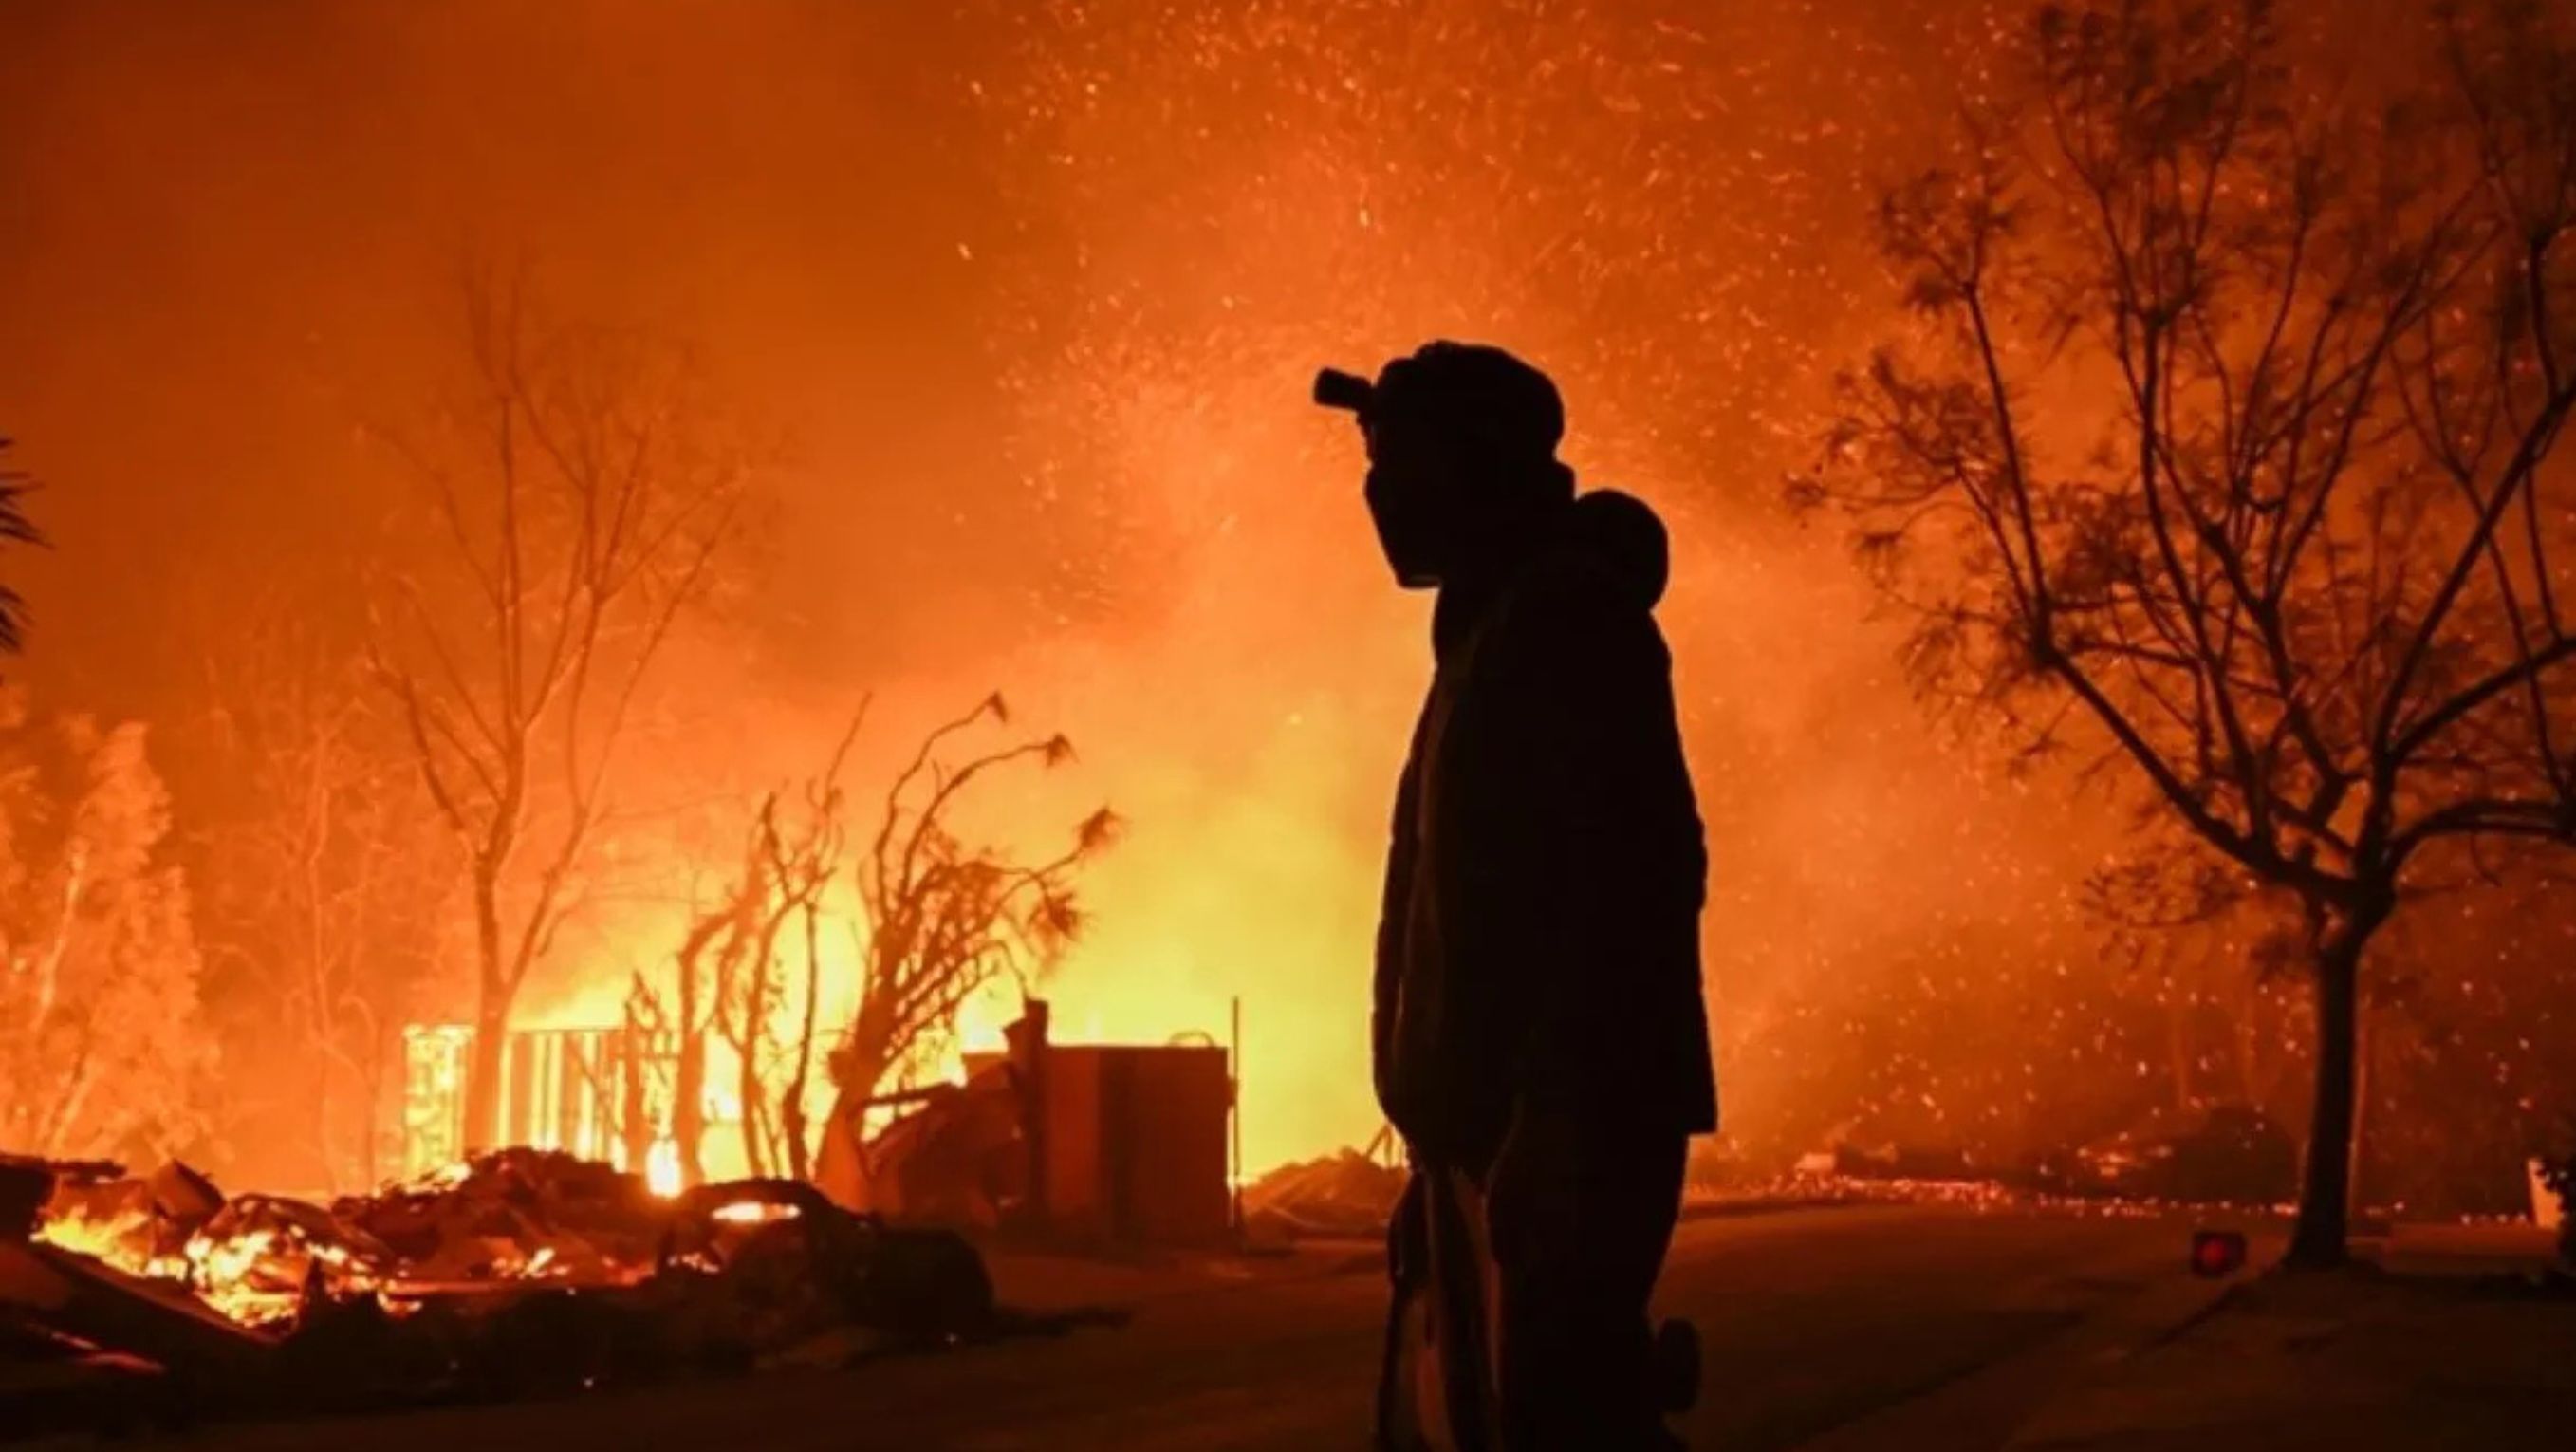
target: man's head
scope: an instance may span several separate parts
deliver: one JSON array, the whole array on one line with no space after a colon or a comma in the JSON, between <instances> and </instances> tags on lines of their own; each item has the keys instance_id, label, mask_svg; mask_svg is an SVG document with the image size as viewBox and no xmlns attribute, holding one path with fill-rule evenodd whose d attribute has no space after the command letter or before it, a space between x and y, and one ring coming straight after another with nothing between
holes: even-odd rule
<instances>
[{"instance_id":1,"label":"man's head","mask_svg":"<svg viewBox=\"0 0 2576 1452\"><path fill-rule=\"evenodd\" d=\"M1387 557L1405 588L1437 587L1481 543L1546 507L1572 498L1573 476L1554 456L1565 425L1561 398L1546 374L1497 347L1440 341L1387 364L1357 410L1368 446L1367 502Z\"/></svg>"}]
</instances>

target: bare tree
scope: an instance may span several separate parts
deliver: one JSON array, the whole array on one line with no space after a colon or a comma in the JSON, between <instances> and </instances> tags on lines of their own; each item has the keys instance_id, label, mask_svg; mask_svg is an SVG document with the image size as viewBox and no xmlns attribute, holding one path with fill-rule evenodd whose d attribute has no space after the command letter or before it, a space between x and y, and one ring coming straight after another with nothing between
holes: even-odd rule
<instances>
[{"instance_id":1,"label":"bare tree","mask_svg":"<svg viewBox=\"0 0 2576 1452\"><path fill-rule=\"evenodd\" d=\"M797 911L802 931L804 975L792 1066L779 1093L778 1128L789 1175L801 1180L811 1178L816 1152L807 1106L819 1020L821 980L820 941L821 893L805 901Z\"/></svg>"},{"instance_id":2,"label":"bare tree","mask_svg":"<svg viewBox=\"0 0 2576 1452\"><path fill-rule=\"evenodd\" d=\"M743 477L737 457L711 436L692 370L681 352L607 329L544 326L530 313L519 287L469 284L466 340L472 390L438 448L404 448L429 504L432 561L398 581L377 617L375 667L399 708L428 794L461 851L473 917L477 991L466 1109L468 1143L488 1148L499 1136L498 1074L514 1001L567 915L587 848L605 816L640 689L681 616L707 597L717 552L732 530Z\"/></svg>"},{"instance_id":3,"label":"bare tree","mask_svg":"<svg viewBox=\"0 0 2576 1452\"><path fill-rule=\"evenodd\" d=\"M309 1074L295 1093L308 1120L315 1159L329 1184L374 1185L382 1176L377 1151L401 1024L435 967L436 921L450 898L444 842L423 820L399 721L340 651L307 639L288 618L270 613L210 664L214 742L229 788L206 832L200 877L208 962L258 987L255 1035L272 1044L281 1033L302 1045Z\"/></svg>"},{"instance_id":4,"label":"bare tree","mask_svg":"<svg viewBox=\"0 0 2576 1452\"><path fill-rule=\"evenodd\" d=\"M776 1167L801 1180L809 1171L811 1152L805 1110L820 1003L819 920L845 851L839 774L866 716L863 704L819 775L804 784L802 807L792 825L782 823L779 797L775 792L763 802L753 840L756 871L769 885L769 902L759 926L758 970L745 976L729 1036L737 1051L747 1158L757 1174ZM777 1048L792 1055L777 1085L775 1116L769 1107L771 1031L779 1015L793 1011L800 1027L789 1045ZM804 969L800 992L790 993L777 941L791 921L802 921Z\"/></svg>"},{"instance_id":5,"label":"bare tree","mask_svg":"<svg viewBox=\"0 0 2576 1452\"><path fill-rule=\"evenodd\" d=\"M739 971L748 922L757 909L759 888L755 882L731 883L717 906L694 917L675 956L675 1003L666 1011L658 995L639 978L634 989L643 1018L657 1025L668 1024L674 1036L676 1052L670 1126L682 1185L694 1186L704 1182L708 1037L732 978Z\"/></svg>"},{"instance_id":6,"label":"bare tree","mask_svg":"<svg viewBox=\"0 0 2576 1452\"><path fill-rule=\"evenodd\" d=\"M188 885L168 854L169 798L147 757L145 728L136 722L103 728L86 715L32 716L21 692L0 690L0 1087L0 1143L46 1156L163 1153L204 1129L196 1110L207 1058L197 1016L200 960L190 918Z\"/></svg>"},{"instance_id":7,"label":"bare tree","mask_svg":"<svg viewBox=\"0 0 2576 1452\"><path fill-rule=\"evenodd\" d=\"M771 1174L774 1165L802 1178L808 1161L803 1107L818 1001L817 921L839 865L842 840L839 774L865 711L844 734L821 775L805 784L802 809L789 821L778 791L764 796L746 834L741 864L712 907L694 916L676 952L673 1005L639 978L634 993L643 1017L674 1029L677 1040L672 1131L684 1184L703 1182L709 1036L732 1049L745 1165L753 1176ZM779 939L800 916L805 926L805 969L801 1009L788 991ZM777 1020L790 1011L800 1012L803 1030L773 1110L770 1096L783 1046L776 1042Z\"/></svg>"},{"instance_id":8,"label":"bare tree","mask_svg":"<svg viewBox=\"0 0 2576 1452\"><path fill-rule=\"evenodd\" d=\"M791 1007L779 945L782 933L797 915L814 910L829 882L837 825L832 816L817 814L793 834L782 825L778 793L763 798L747 837L742 868L731 887L707 1002L709 1028L732 1051L740 1134L747 1170L757 1177L772 1173L773 1162L796 1163L783 1141L771 1101L773 1060L778 1056L777 1019Z\"/></svg>"},{"instance_id":9,"label":"bare tree","mask_svg":"<svg viewBox=\"0 0 2576 1452\"><path fill-rule=\"evenodd\" d=\"M2568 633L2570 501L2551 455L2576 396L2576 268L2566 238L2576 211L2576 57L2566 17L2517 0L2436 11L2424 20L2433 73L2398 81L2381 109L2303 89L2263 0L2094 0L2035 12L2027 109L1972 129L1967 160L1893 190L1882 207L1884 253L1903 274L1917 327L1848 380L1822 469L1792 493L1849 510L1858 550L1915 625L1907 662L1922 691L2004 727L2025 750L2091 749L2151 803L2149 857L2293 896L2316 1000L2316 1087L2294 1264L2329 1265L2344 1257L2357 1014L2365 952L2406 891L2476 874L2484 853L2576 839L2576 637Z\"/></svg>"},{"instance_id":10,"label":"bare tree","mask_svg":"<svg viewBox=\"0 0 2576 1452\"><path fill-rule=\"evenodd\" d=\"M961 1006L1004 974L1028 974L1050 964L1080 931L1081 916L1072 885L1077 868L1112 844L1119 821L1105 806L1081 820L1063 854L1032 864L1016 862L999 849L970 844L960 836L952 815L971 788L992 773L1029 761L1049 768L1071 759L1071 744L1061 735L1012 743L952 761L946 754L979 726L1007 727L1009 712L999 693L931 732L885 793L875 832L853 867L866 923L856 1004L828 1061L838 1098L835 1118L852 1115L953 1033Z\"/></svg>"}]
</instances>

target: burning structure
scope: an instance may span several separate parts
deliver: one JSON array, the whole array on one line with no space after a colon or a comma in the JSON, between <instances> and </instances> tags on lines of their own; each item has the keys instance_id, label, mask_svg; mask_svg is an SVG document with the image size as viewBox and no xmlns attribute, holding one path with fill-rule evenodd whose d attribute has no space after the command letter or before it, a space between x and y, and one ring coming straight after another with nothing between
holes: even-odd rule
<instances>
[{"instance_id":1,"label":"burning structure","mask_svg":"<svg viewBox=\"0 0 2576 1452\"><path fill-rule=\"evenodd\" d=\"M1228 1186L1240 1176L1234 1148L1236 1085L1232 1050L1205 1040L1153 1045L1067 1044L1052 1040L1049 1003L1031 999L999 1050L964 1054L957 1081L856 1099L824 1118L814 1181L843 1209L900 1222L945 1225L1064 1245L1215 1245L1237 1228ZM680 1190L682 1160L722 1157L687 1153L674 1135L678 1044L631 1020L616 1028L515 1030L505 1043L499 1113L513 1144L598 1162L639 1175L661 1194ZM403 1132L407 1174L432 1177L464 1160L464 1079L473 1030L463 1026L416 1026L406 1032ZM738 1107L719 1102L704 1108L696 1132L740 1127Z\"/></svg>"},{"instance_id":2,"label":"burning structure","mask_svg":"<svg viewBox=\"0 0 2576 1452\"><path fill-rule=\"evenodd\" d=\"M675 1189L667 1166L657 1166L656 1145L666 1143L679 1051L673 1035L650 1031L631 1020L615 1028L526 1029L509 1032L501 1056L500 1121L504 1143L561 1152L644 1174L661 1189ZM403 1034L402 1162L406 1176L424 1176L467 1157L466 1084L475 1030L467 1025L412 1025Z\"/></svg>"}]
</instances>

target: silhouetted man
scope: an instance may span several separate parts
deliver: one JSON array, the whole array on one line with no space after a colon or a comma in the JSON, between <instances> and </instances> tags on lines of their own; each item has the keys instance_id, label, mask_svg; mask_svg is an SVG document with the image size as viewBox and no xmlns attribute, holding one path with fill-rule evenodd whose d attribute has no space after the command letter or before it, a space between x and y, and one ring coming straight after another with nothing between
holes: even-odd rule
<instances>
[{"instance_id":1,"label":"silhouetted man","mask_svg":"<svg viewBox=\"0 0 2576 1452\"><path fill-rule=\"evenodd\" d=\"M1409 1148L1415 1172L1390 1242L1397 1293L1379 1420L1382 1444L1520 1452L1674 1446L1661 1415L1687 1398L1658 1368L1646 1309L1678 1212L1688 1137L1715 1128L1715 1094L1699 975L1698 924L1706 876L1701 828L1678 734L1667 653L1652 614L1668 571L1663 526L1641 502L1613 492L1576 495L1572 471L1556 460L1563 406L1546 376L1500 349L1436 342L1387 366L1373 386L1342 374L1318 380L1318 399L1357 410L1369 447L1368 510L1399 584L1439 591L1434 616L1435 675L1398 791L1376 965L1373 1042L1377 1096Z\"/></svg>"}]
</instances>

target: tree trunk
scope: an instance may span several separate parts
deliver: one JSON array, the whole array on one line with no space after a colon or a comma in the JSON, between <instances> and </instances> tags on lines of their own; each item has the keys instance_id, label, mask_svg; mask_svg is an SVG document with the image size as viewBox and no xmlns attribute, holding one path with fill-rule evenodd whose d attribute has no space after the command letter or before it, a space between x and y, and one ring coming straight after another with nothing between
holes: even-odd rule
<instances>
[{"instance_id":1,"label":"tree trunk","mask_svg":"<svg viewBox=\"0 0 2576 1452\"><path fill-rule=\"evenodd\" d=\"M2341 931L2327 941L2317 960L2315 989L2316 1023L2315 1060L2316 1078L2301 1200L2285 1264L2309 1270L2338 1267L2346 1261L2355 1114L2358 971L2368 928Z\"/></svg>"},{"instance_id":2,"label":"tree trunk","mask_svg":"<svg viewBox=\"0 0 2576 1452\"><path fill-rule=\"evenodd\" d=\"M705 1082L705 1028L701 1025L684 1027L678 1048L671 1119L671 1135L675 1145L683 1188L692 1188L705 1182L703 1152L706 1123L704 1104ZM683 994L683 1006L689 1005L691 995Z\"/></svg>"},{"instance_id":3,"label":"tree trunk","mask_svg":"<svg viewBox=\"0 0 2576 1452\"><path fill-rule=\"evenodd\" d=\"M766 1143L766 1105L754 1075L746 1070L737 1085L740 1102L740 1135L744 1150L746 1174L753 1178L769 1178L771 1174Z\"/></svg>"},{"instance_id":4,"label":"tree trunk","mask_svg":"<svg viewBox=\"0 0 2576 1452\"><path fill-rule=\"evenodd\" d=\"M700 918L677 954L675 1072L669 1125L683 1189L704 1183L703 1144L705 1130L706 1036L720 1012L726 970L719 963L712 986L702 980L704 954L729 920L721 913ZM713 1006L702 1012L701 999L713 999Z\"/></svg>"},{"instance_id":5,"label":"tree trunk","mask_svg":"<svg viewBox=\"0 0 2576 1452\"><path fill-rule=\"evenodd\" d=\"M479 1011L468 1062L462 1147L467 1155L501 1148L502 1134L500 1091L509 1020L507 1000L487 990Z\"/></svg>"},{"instance_id":6,"label":"tree trunk","mask_svg":"<svg viewBox=\"0 0 2576 1452\"><path fill-rule=\"evenodd\" d=\"M771 962L768 943L765 939L747 969L751 976L745 986L737 1056L737 1093L747 1173L755 1178L768 1178L771 1172L764 1142L765 1101L758 1057L763 1028L769 1009L766 992Z\"/></svg>"},{"instance_id":7,"label":"tree trunk","mask_svg":"<svg viewBox=\"0 0 2576 1452\"><path fill-rule=\"evenodd\" d=\"M476 865L475 897L478 973L477 1030L468 1070L464 1140L468 1152L501 1147L500 1076L514 986L505 975L502 960L502 939L495 868L479 860Z\"/></svg>"},{"instance_id":8,"label":"tree trunk","mask_svg":"<svg viewBox=\"0 0 2576 1452\"><path fill-rule=\"evenodd\" d=\"M809 1180L811 1171L809 1140L810 1132L802 1102L804 1083L793 1082L783 1093L779 1112L781 1145L789 1178Z\"/></svg>"},{"instance_id":9,"label":"tree trunk","mask_svg":"<svg viewBox=\"0 0 2576 1452\"><path fill-rule=\"evenodd\" d=\"M805 1105L817 1020L819 965L815 908L810 901L804 906L806 967L802 1018L794 1069L780 1099L780 1122L790 1174L798 1180L810 1179L810 1142Z\"/></svg>"}]
</instances>

